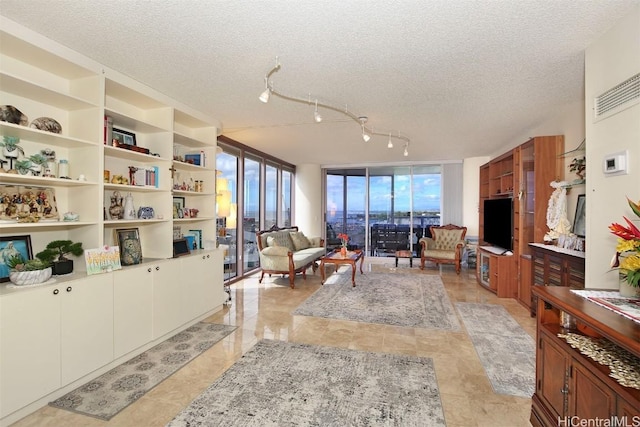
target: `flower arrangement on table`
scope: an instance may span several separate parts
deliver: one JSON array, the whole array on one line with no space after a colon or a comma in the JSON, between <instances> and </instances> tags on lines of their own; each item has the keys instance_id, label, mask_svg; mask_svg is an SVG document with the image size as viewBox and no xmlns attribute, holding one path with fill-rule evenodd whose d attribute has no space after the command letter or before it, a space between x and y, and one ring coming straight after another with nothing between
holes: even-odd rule
<instances>
[{"instance_id":1,"label":"flower arrangement on table","mask_svg":"<svg viewBox=\"0 0 640 427\"><path fill-rule=\"evenodd\" d=\"M341 241L341 246L346 248L348 244L349 238L349 237L347 234L343 233L338 233L337 236Z\"/></svg>"},{"instance_id":2,"label":"flower arrangement on table","mask_svg":"<svg viewBox=\"0 0 640 427\"><path fill-rule=\"evenodd\" d=\"M629 227L616 223L612 223L609 227L610 232L617 236L618 240L616 248L616 254L611 265L614 268L618 268L622 276L631 287L640 287L640 229L633 224L631 220L623 216L623 217ZM637 217L640 218L640 202L634 203L631 199L627 198L630 207Z\"/></svg>"}]
</instances>

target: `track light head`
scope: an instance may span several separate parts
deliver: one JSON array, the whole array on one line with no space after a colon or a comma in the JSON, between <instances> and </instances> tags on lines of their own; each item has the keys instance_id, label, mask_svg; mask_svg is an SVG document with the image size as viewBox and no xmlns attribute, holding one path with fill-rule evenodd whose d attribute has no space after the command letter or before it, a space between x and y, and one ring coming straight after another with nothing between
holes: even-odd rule
<instances>
[{"instance_id":1,"label":"track light head","mask_svg":"<svg viewBox=\"0 0 640 427\"><path fill-rule=\"evenodd\" d=\"M364 131L362 136L364 141L367 142L369 141L371 137L367 134Z\"/></svg>"},{"instance_id":2,"label":"track light head","mask_svg":"<svg viewBox=\"0 0 640 427\"><path fill-rule=\"evenodd\" d=\"M264 90L259 97L259 100L264 103L268 103L270 96L271 90L268 88Z\"/></svg>"},{"instance_id":3,"label":"track light head","mask_svg":"<svg viewBox=\"0 0 640 427\"><path fill-rule=\"evenodd\" d=\"M322 116L319 114L318 109L318 102L316 98L315 104L314 119L316 123L320 123L322 120Z\"/></svg>"},{"instance_id":4,"label":"track light head","mask_svg":"<svg viewBox=\"0 0 640 427\"><path fill-rule=\"evenodd\" d=\"M389 138L387 146L387 148L391 149L392 147L393 149L393 143L391 139L391 134L389 134Z\"/></svg>"},{"instance_id":5,"label":"track light head","mask_svg":"<svg viewBox=\"0 0 640 427\"><path fill-rule=\"evenodd\" d=\"M405 145L403 156L404 155L406 157L407 157L409 153L408 152L408 144Z\"/></svg>"}]
</instances>

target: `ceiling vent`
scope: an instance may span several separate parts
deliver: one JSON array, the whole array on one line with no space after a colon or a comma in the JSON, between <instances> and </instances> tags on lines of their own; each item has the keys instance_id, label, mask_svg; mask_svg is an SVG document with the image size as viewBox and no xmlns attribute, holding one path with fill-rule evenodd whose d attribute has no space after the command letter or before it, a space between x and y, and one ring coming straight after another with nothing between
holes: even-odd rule
<instances>
[{"instance_id":1,"label":"ceiling vent","mask_svg":"<svg viewBox=\"0 0 640 427\"><path fill-rule=\"evenodd\" d=\"M640 102L640 72L625 81L612 88L595 98L594 109L595 116L593 121L598 121L615 114Z\"/></svg>"}]
</instances>

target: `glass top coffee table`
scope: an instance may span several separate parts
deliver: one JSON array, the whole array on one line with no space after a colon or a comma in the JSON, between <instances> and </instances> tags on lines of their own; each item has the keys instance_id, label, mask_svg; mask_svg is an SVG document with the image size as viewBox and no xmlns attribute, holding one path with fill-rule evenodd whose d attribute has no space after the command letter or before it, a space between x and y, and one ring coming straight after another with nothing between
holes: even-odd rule
<instances>
[{"instance_id":1,"label":"glass top coffee table","mask_svg":"<svg viewBox=\"0 0 640 427\"><path fill-rule=\"evenodd\" d=\"M325 273L324 264L332 264L336 265L336 271L340 264L349 264L352 268L352 286L355 287L355 282L356 264L360 259L360 273L363 274L363 267L364 255L363 251L358 249L351 251L347 251L347 253L344 257L340 252L339 248L320 258L320 266L322 282L323 285L325 281Z\"/></svg>"}]
</instances>

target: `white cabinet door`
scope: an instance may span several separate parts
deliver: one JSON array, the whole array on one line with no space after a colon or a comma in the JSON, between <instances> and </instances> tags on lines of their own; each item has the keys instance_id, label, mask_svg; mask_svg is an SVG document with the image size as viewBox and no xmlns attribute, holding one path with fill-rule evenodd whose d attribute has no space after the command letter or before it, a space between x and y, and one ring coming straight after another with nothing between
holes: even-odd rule
<instances>
[{"instance_id":1,"label":"white cabinet door","mask_svg":"<svg viewBox=\"0 0 640 427\"><path fill-rule=\"evenodd\" d=\"M60 302L62 296L59 287L47 286L42 288L26 289L3 295L0 299L0 418L1 418L59 388L61 383L60 370Z\"/></svg>"},{"instance_id":2,"label":"white cabinet door","mask_svg":"<svg viewBox=\"0 0 640 427\"><path fill-rule=\"evenodd\" d=\"M185 309L189 314L189 318L192 319L205 313L221 305L224 301L223 280L222 251L213 251L182 258L182 267L184 280L183 285L185 289Z\"/></svg>"},{"instance_id":3,"label":"white cabinet door","mask_svg":"<svg viewBox=\"0 0 640 427\"><path fill-rule=\"evenodd\" d=\"M122 356L146 344L152 340L152 328L153 312L152 308L153 288L153 276L148 270L149 266L131 266L113 273L114 287L114 359Z\"/></svg>"},{"instance_id":4,"label":"white cabinet door","mask_svg":"<svg viewBox=\"0 0 640 427\"><path fill-rule=\"evenodd\" d=\"M148 274L152 277L153 285L153 339L160 337L177 328L183 324L189 319L183 308L184 290L180 284L185 280L181 276L180 259L171 259L158 262L149 267Z\"/></svg>"},{"instance_id":5,"label":"white cabinet door","mask_svg":"<svg viewBox=\"0 0 640 427\"><path fill-rule=\"evenodd\" d=\"M113 355L113 282L112 274L100 274L74 281L66 282L60 287L61 299L61 326L62 384L65 385L112 361Z\"/></svg>"}]
</instances>

